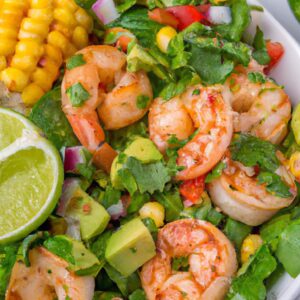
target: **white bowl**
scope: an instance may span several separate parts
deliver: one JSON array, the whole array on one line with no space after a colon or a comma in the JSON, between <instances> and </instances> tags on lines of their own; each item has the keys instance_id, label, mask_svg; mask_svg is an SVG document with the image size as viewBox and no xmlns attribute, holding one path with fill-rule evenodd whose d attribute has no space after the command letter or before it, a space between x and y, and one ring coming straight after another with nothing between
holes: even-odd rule
<instances>
[{"instance_id":1,"label":"white bowl","mask_svg":"<svg viewBox=\"0 0 300 300\"><path fill-rule=\"evenodd\" d=\"M282 43L285 49L285 55L278 65L272 70L270 76L276 80L280 85L284 85L286 91L290 97L293 105L300 103L300 48L298 44L294 39L270 13L264 8L264 12L252 11L252 23L249 28L248 32L254 34L257 25L263 30L266 39L270 39ZM267 299L272 300L293 300L300 299L300 275L295 279L291 278L286 272L269 291ZM261 6L261 3L255 0L249 0L248 3Z\"/></svg>"}]
</instances>

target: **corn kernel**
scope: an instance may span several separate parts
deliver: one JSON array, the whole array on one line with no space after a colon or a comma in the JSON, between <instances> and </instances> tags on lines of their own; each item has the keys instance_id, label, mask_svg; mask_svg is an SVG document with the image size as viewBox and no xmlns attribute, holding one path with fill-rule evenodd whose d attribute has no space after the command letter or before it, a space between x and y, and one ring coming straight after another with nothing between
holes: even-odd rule
<instances>
[{"instance_id":1,"label":"corn kernel","mask_svg":"<svg viewBox=\"0 0 300 300\"><path fill-rule=\"evenodd\" d=\"M0 71L4 70L7 66L7 62L5 56L0 56Z\"/></svg>"},{"instance_id":2,"label":"corn kernel","mask_svg":"<svg viewBox=\"0 0 300 300\"><path fill-rule=\"evenodd\" d=\"M18 1L12 0L14 1L3 1L2 8L14 10L19 10L23 12L28 8L28 4L27 1Z\"/></svg>"},{"instance_id":3,"label":"corn kernel","mask_svg":"<svg viewBox=\"0 0 300 300\"><path fill-rule=\"evenodd\" d=\"M63 60L61 51L56 47L52 45L48 44L47 44L44 46L45 50L45 57L49 58L53 61L58 65L60 66L62 64Z\"/></svg>"},{"instance_id":4,"label":"corn kernel","mask_svg":"<svg viewBox=\"0 0 300 300\"><path fill-rule=\"evenodd\" d=\"M21 55L14 55L12 59L10 64L12 68L13 67L22 70L26 72L32 72L35 68L37 64L37 59L34 57L29 55L25 56Z\"/></svg>"},{"instance_id":5,"label":"corn kernel","mask_svg":"<svg viewBox=\"0 0 300 300\"><path fill-rule=\"evenodd\" d=\"M72 0L54 0L54 6L57 7L65 8L66 9L73 13L78 9L78 7L74 1Z\"/></svg>"},{"instance_id":6,"label":"corn kernel","mask_svg":"<svg viewBox=\"0 0 300 300\"><path fill-rule=\"evenodd\" d=\"M159 48L162 52L166 53L168 48L169 43L173 37L174 38L177 34L177 33L175 29L169 26L164 26L166 27L161 28L157 34L156 37L156 41Z\"/></svg>"},{"instance_id":7,"label":"corn kernel","mask_svg":"<svg viewBox=\"0 0 300 300\"><path fill-rule=\"evenodd\" d=\"M16 46L16 53L19 54L26 55L30 55L34 57L38 57L38 58L42 56L44 52L44 49L42 45L38 42L34 40L22 40L21 42L20 40Z\"/></svg>"},{"instance_id":8,"label":"corn kernel","mask_svg":"<svg viewBox=\"0 0 300 300\"><path fill-rule=\"evenodd\" d=\"M300 152L296 151L298 152L293 153L291 157L290 156L289 165L290 169L293 175L298 179L300 179Z\"/></svg>"},{"instance_id":9,"label":"corn kernel","mask_svg":"<svg viewBox=\"0 0 300 300\"><path fill-rule=\"evenodd\" d=\"M71 12L66 9L62 8L56 8L53 15L54 17L54 19L63 24L67 27L70 28L72 28L76 26L76 20Z\"/></svg>"},{"instance_id":10,"label":"corn kernel","mask_svg":"<svg viewBox=\"0 0 300 300\"><path fill-rule=\"evenodd\" d=\"M67 39L71 39L72 35L72 31L73 31L72 29L67 27L63 24L59 22L56 21L52 22L52 23L50 27L52 32L53 31L58 31L64 35Z\"/></svg>"},{"instance_id":11,"label":"corn kernel","mask_svg":"<svg viewBox=\"0 0 300 300\"><path fill-rule=\"evenodd\" d=\"M32 83L25 88L21 96L24 103L25 104L29 106L31 106L35 104L44 94L44 91L37 85L33 83Z\"/></svg>"},{"instance_id":12,"label":"corn kernel","mask_svg":"<svg viewBox=\"0 0 300 300\"><path fill-rule=\"evenodd\" d=\"M159 203L157 202L149 202L145 204L144 204L142 208L139 211L140 217L143 218L152 218L158 228L164 225L165 211L164 207Z\"/></svg>"},{"instance_id":13,"label":"corn kernel","mask_svg":"<svg viewBox=\"0 0 300 300\"><path fill-rule=\"evenodd\" d=\"M31 0L30 3L30 7L33 8L38 8L36 9L43 8L47 8L52 6L52 0Z\"/></svg>"},{"instance_id":14,"label":"corn kernel","mask_svg":"<svg viewBox=\"0 0 300 300\"><path fill-rule=\"evenodd\" d=\"M68 48L67 46L67 51L64 52L66 53L63 53L64 57L64 59L66 59L74 55L78 50L73 44L69 43Z\"/></svg>"},{"instance_id":15,"label":"corn kernel","mask_svg":"<svg viewBox=\"0 0 300 300\"><path fill-rule=\"evenodd\" d=\"M8 8L3 6L1 9L1 17L8 18L13 18L17 20L21 20L24 15L23 11L21 10L14 9L12 8Z\"/></svg>"},{"instance_id":16,"label":"corn kernel","mask_svg":"<svg viewBox=\"0 0 300 300\"><path fill-rule=\"evenodd\" d=\"M43 38L45 38L49 30L49 26L47 23L37 19L29 18L24 18L21 24L21 29L24 31L30 32L30 33L39 35L40 36Z\"/></svg>"},{"instance_id":17,"label":"corn kernel","mask_svg":"<svg viewBox=\"0 0 300 300\"><path fill-rule=\"evenodd\" d=\"M41 20L46 23L49 24L52 22L53 18L53 10L50 8L45 8L41 9L30 9L28 12L28 17L31 18Z\"/></svg>"},{"instance_id":18,"label":"corn kernel","mask_svg":"<svg viewBox=\"0 0 300 300\"><path fill-rule=\"evenodd\" d=\"M42 88L45 93L51 89L54 78L51 78L46 70L42 68L37 68L33 73L31 78L33 82Z\"/></svg>"},{"instance_id":19,"label":"corn kernel","mask_svg":"<svg viewBox=\"0 0 300 300\"><path fill-rule=\"evenodd\" d=\"M4 15L0 10L0 26L9 26L7 27L18 29L20 25L22 19L22 15L18 17L13 16L9 15Z\"/></svg>"},{"instance_id":20,"label":"corn kernel","mask_svg":"<svg viewBox=\"0 0 300 300\"><path fill-rule=\"evenodd\" d=\"M84 9L80 8L76 11L75 16L75 18L79 25L80 25L86 29L88 33L91 33L93 29L93 21L92 19Z\"/></svg>"},{"instance_id":21,"label":"corn kernel","mask_svg":"<svg viewBox=\"0 0 300 300\"><path fill-rule=\"evenodd\" d=\"M43 68L47 71L49 75L52 79L56 79L57 78L60 65L59 65L48 57L43 57L39 62L39 66Z\"/></svg>"},{"instance_id":22,"label":"corn kernel","mask_svg":"<svg viewBox=\"0 0 300 300\"><path fill-rule=\"evenodd\" d=\"M6 27L2 26L0 26L0 36L1 40L2 38L13 39L17 39L18 33L16 29L8 26L6 24Z\"/></svg>"},{"instance_id":23,"label":"corn kernel","mask_svg":"<svg viewBox=\"0 0 300 300\"><path fill-rule=\"evenodd\" d=\"M2 39L1 37L0 42L0 56L7 56L13 54L15 50L15 48L17 41L13 39Z\"/></svg>"},{"instance_id":24,"label":"corn kernel","mask_svg":"<svg viewBox=\"0 0 300 300\"><path fill-rule=\"evenodd\" d=\"M79 49L81 49L87 46L88 46L89 40L88 34L85 28L80 26L77 26L74 30L73 32L72 41L75 46Z\"/></svg>"},{"instance_id":25,"label":"corn kernel","mask_svg":"<svg viewBox=\"0 0 300 300\"><path fill-rule=\"evenodd\" d=\"M69 43L68 39L61 33L58 31L54 30L49 33L47 38L48 44L58 47L62 52L63 53L65 53L67 50L67 46L68 48Z\"/></svg>"},{"instance_id":26,"label":"corn kernel","mask_svg":"<svg viewBox=\"0 0 300 300\"><path fill-rule=\"evenodd\" d=\"M6 69L4 69L1 73L1 79L10 91L17 92L22 92L27 85L29 81L28 75L24 72L20 70L15 68L10 67Z\"/></svg>"},{"instance_id":27,"label":"corn kernel","mask_svg":"<svg viewBox=\"0 0 300 300\"><path fill-rule=\"evenodd\" d=\"M251 255L253 255L257 250L263 243L263 241L260 235L254 234L250 234L244 239L241 250L241 259L242 263L243 263L247 262Z\"/></svg>"}]
</instances>

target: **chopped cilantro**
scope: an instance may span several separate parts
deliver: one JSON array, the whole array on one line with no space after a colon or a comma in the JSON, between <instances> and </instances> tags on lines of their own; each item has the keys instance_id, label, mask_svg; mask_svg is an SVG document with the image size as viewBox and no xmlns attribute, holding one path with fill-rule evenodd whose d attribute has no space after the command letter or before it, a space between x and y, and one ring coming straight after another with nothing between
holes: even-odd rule
<instances>
[{"instance_id":1,"label":"chopped cilantro","mask_svg":"<svg viewBox=\"0 0 300 300\"><path fill-rule=\"evenodd\" d=\"M96 170L96 168L92 165L84 163L78 163L76 166L77 171L78 169L79 174L86 178L87 180L91 181Z\"/></svg>"},{"instance_id":2,"label":"chopped cilantro","mask_svg":"<svg viewBox=\"0 0 300 300\"><path fill-rule=\"evenodd\" d=\"M83 57L83 54L79 54L75 55L68 59L66 64L66 68L69 70L71 70L75 68L86 64L86 63Z\"/></svg>"},{"instance_id":3,"label":"chopped cilantro","mask_svg":"<svg viewBox=\"0 0 300 300\"><path fill-rule=\"evenodd\" d=\"M200 89L195 89L192 93L192 95L200 95Z\"/></svg>"},{"instance_id":4,"label":"chopped cilantro","mask_svg":"<svg viewBox=\"0 0 300 300\"><path fill-rule=\"evenodd\" d=\"M81 83L77 83L69 87L66 91L67 94L71 102L73 107L81 107L84 103L86 101L90 98L90 95L86 90Z\"/></svg>"},{"instance_id":5,"label":"chopped cilantro","mask_svg":"<svg viewBox=\"0 0 300 300\"><path fill-rule=\"evenodd\" d=\"M137 97L137 101L136 104L137 108L142 109L148 108L146 107L148 106L150 99L150 97L146 95L140 95Z\"/></svg>"},{"instance_id":6,"label":"chopped cilantro","mask_svg":"<svg viewBox=\"0 0 300 300\"><path fill-rule=\"evenodd\" d=\"M256 83L266 83L266 81L265 77L262 73L258 72L252 72L248 73L248 78L251 82Z\"/></svg>"},{"instance_id":7,"label":"chopped cilantro","mask_svg":"<svg viewBox=\"0 0 300 300\"><path fill-rule=\"evenodd\" d=\"M138 250L134 247L131 247L130 250L132 253L136 253L137 251Z\"/></svg>"},{"instance_id":8,"label":"chopped cilantro","mask_svg":"<svg viewBox=\"0 0 300 300\"><path fill-rule=\"evenodd\" d=\"M266 184L266 188L268 192L272 193L279 197L287 198L291 196L288 185L284 182L282 180L279 175L275 174L276 169L281 165L276 155L276 146L269 142L247 134L239 134L233 141L230 147L232 159L240 162L246 166L249 167L259 166L260 170L260 173L257 178L259 184Z\"/></svg>"},{"instance_id":9,"label":"chopped cilantro","mask_svg":"<svg viewBox=\"0 0 300 300\"><path fill-rule=\"evenodd\" d=\"M176 271L188 271L189 267L188 257L182 257L184 256L180 257L173 258L172 263L172 269Z\"/></svg>"},{"instance_id":10,"label":"chopped cilantro","mask_svg":"<svg viewBox=\"0 0 300 300\"><path fill-rule=\"evenodd\" d=\"M263 33L259 27L257 25L256 34L254 38L253 45L253 46L255 50L252 55L255 60L260 64L262 65L266 65L270 62L270 58L266 48L266 43L264 39Z\"/></svg>"},{"instance_id":11,"label":"chopped cilantro","mask_svg":"<svg viewBox=\"0 0 300 300\"><path fill-rule=\"evenodd\" d=\"M209 183L213 181L215 179L221 176L222 172L226 167L226 165L225 163L221 161L221 162L217 164L213 170L208 174L205 180L205 183Z\"/></svg>"},{"instance_id":12,"label":"chopped cilantro","mask_svg":"<svg viewBox=\"0 0 300 300\"><path fill-rule=\"evenodd\" d=\"M101 197L100 201L102 205L106 208L108 208L113 205L118 203L121 197L121 193L120 191L115 189L111 186L109 185L106 189L104 193L101 196Z\"/></svg>"}]
</instances>

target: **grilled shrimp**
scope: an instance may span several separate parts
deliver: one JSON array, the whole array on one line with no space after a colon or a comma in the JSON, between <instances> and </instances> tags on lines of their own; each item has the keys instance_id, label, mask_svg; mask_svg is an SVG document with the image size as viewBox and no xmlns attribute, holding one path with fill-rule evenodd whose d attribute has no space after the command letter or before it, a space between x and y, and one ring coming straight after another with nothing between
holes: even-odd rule
<instances>
[{"instance_id":1,"label":"grilled shrimp","mask_svg":"<svg viewBox=\"0 0 300 300\"><path fill-rule=\"evenodd\" d=\"M268 192L265 185L259 184L255 174L255 169L251 167L246 167L238 162L232 161L228 155L225 160L227 167L223 171L221 176L208 185L208 190L212 200L222 211L234 219L252 226L256 226L261 224L269 219L279 210L290 205L296 197L297 189L293 177L285 166L282 155L278 153L281 163L280 167L275 171L290 188L291 197L286 198L282 198Z\"/></svg>"},{"instance_id":2,"label":"grilled shrimp","mask_svg":"<svg viewBox=\"0 0 300 300\"><path fill-rule=\"evenodd\" d=\"M194 137L182 148L178 152L177 164L185 168L177 174L177 180L186 180L196 178L209 172L218 162L224 154L231 141L233 129L232 113L229 100L229 90L225 87L219 86L205 87L199 85L188 88L182 95L165 102L161 99L156 99L150 107L149 118L149 127L150 137L162 152L168 147L168 140L171 135L175 135L180 140L186 139L196 130Z\"/></svg>"},{"instance_id":3,"label":"grilled shrimp","mask_svg":"<svg viewBox=\"0 0 300 300\"><path fill-rule=\"evenodd\" d=\"M67 269L68 263L42 247L38 247L30 251L29 256L31 266L27 268L23 262L17 261L14 266L6 294L6 300L51 300L55 299L62 300L68 299L77 300L91 300L93 297L95 285L93 277L87 276L78 276Z\"/></svg>"},{"instance_id":4,"label":"grilled shrimp","mask_svg":"<svg viewBox=\"0 0 300 300\"><path fill-rule=\"evenodd\" d=\"M234 127L234 132L248 132L262 139L267 140L278 145L283 140L287 133L288 129L288 123L291 117L291 104L288 96L281 87L270 81L264 82L251 82L248 77L248 74L253 71L257 71L258 69L254 67L246 69L240 66L236 68L236 72L231 75L227 81L227 85L229 86L232 93L231 102L234 111L238 112L237 118L235 118Z\"/></svg>"},{"instance_id":5,"label":"grilled shrimp","mask_svg":"<svg viewBox=\"0 0 300 300\"><path fill-rule=\"evenodd\" d=\"M140 276L148 300L182 300L212 300L223 299L227 292L229 287L231 278L235 273L237 269L237 265L236 254L234 248L228 239L221 231L211 224L207 222L193 219L183 219L165 225L159 232L157 242L157 255L143 266ZM188 271L173 271L171 265L174 258L187 258L189 265Z\"/></svg>"},{"instance_id":6,"label":"grilled shrimp","mask_svg":"<svg viewBox=\"0 0 300 300\"><path fill-rule=\"evenodd\" d=\"M105 134L99 122L99 116L106 129L116 129L127 126L135 122L144 116L148 108L139 109L136 104L138 97L142 95L148 97L150 103L152 99L152 89L147 75L143 72L132 73L126 72L126 55L114 47L100 45L102 46L90 46L76 53L82 55L85 63L70 70L66 70L62 85L62 107L75 133L82 145L86 147L94 155L93 158L95 164L109 172L111 164L117 153L105 142ZM70 87L78 83L81 84L90 97L79 107L72 104L67 92Z\"/></svg>"}]
</instances>

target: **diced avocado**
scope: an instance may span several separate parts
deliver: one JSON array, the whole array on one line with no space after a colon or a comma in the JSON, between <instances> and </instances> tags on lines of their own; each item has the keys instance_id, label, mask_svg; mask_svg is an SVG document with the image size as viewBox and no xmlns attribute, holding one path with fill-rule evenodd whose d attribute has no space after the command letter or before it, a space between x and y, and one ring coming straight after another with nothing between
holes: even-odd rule
<instances>
[{"instance_id":1,"label":"diced avocado","mask_svg":"<svg viewBox=\"0 0 300 300\"><path fill-rule=\"evenodd\" d=\"M156 251L155 244L151 235L147 228L143 223L140 218L135 218L122 226L119 230L113 233L108 242L105 254L106 259L109 263L112 266L124 276L128 276L149 260L156 255Z\"/></svg>"},{"instance_id":2,"label":"diced avocado","mask_svg":"<svg viewBox=\"0 0 300 300\"><path fill-rule=\"evenodd\" d=\"M69 264L68 269L74 271L77 275L84 276L96 276L102 267L103 267L95 255L86 248L82 243L64 235L57 235L48 238L44 241L43 246L51 252L67 261Z\"/></svg>"},{"instance_id":3,"label":"diced avocado","mask_svg":"<svg viewBox=\"0 0 300 300\"><path fill-rule=\"evenodd\" d=\"M161 160L163 157L162 155L151 140L146 138L144 138L140 137L136 139L125 149L124 153L128 156L131 156L139 160L143 163L149 163Z\"/></svg>"},{"instance_id":4,"label":"diced avocado","mask_svg":"<svg viewBox=\"0 0 300 300\"><path fill-rule=\"evenodd\" d=\"M74 193L72 199L71 199L67 209L66 215L73 217L79 220L80 226L81 236L83 240L87 240L103 232L107 226L110 220L110 216L103 206L101 205L92 198L79 187L78 187Z\"/></svg>"},{"instance_id":5,"label":"diced avocado","mask_svg":"<svg viewBox=\"0 0 300 300\"><path fill-rule=\"evenodd\" d=\"M163 157L162 155L151 140L143 137L138 137L126 148L124 152L128 157L130 156L135 158L139 160L143 163L149 163L161 160ZM117 156L114 160L112 164L110 176L111 176L111 181L114 188L119 189L123 189L122 181L119 179L118 172L122 167L122 164L118 162L120 158Z\"/></svg>"}]
</instances>

